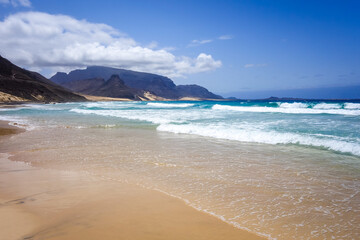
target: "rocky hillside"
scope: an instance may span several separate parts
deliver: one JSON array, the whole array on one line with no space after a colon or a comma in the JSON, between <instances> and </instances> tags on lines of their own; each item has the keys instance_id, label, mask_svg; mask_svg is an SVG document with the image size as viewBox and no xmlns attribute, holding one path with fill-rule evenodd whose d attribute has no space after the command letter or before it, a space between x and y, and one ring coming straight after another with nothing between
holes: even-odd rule
<instances>
[{"instance_id":1,"label":"rocky hillside","mask_svg":"<svg viewBox=\"0 0 360 240\"><path fill-rule=\"evenodd\" d=\"M80 101L87 101L84 97L77 95L54 83L49 80L38 73L23 69L13 64L6 59L0 56L0 101L3 102L22 101L45 102L57 102Z\"/></svg>"},{"instance_id":2,"label":"rocky hillside","mask_svg":"<svg viewBox=\"0 0 360 240\"><path fill-rule=\"evenodd\" d=\"M90 92L98 92L95 94L100 94L97 88L102 84L100 79L110 79L112 75L118 75L127 87L133 91L138 91L134 93L139 96L139 92L147 92L162 98L171 99L179 99L185 97L190 97L204 99L222 99L222 97L214 94L202 87L197 85L184 85L176 86L172 80L166 77L154 74L106 67L94 66L85 69L72 71L68 74L64 73L58 73L51 77L51 80L74 91L86 94L90 94ZM113 94L103 89L102 96L109 96ZM79 91L83 86L89 86L85 89ZM91 85L93 88L89 89Z\"/></svg>"}]
</instances>

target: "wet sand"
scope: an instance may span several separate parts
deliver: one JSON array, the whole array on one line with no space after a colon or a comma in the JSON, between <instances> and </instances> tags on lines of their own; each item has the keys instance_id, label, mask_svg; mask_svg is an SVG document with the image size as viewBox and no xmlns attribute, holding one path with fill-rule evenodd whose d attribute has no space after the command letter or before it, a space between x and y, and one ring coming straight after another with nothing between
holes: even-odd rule
<instances>
[{"instance_id":1,"label":"wet sand","mask_svg":"<svg viewBox=\"0 0 360 240\"><path fill-rule=\"evenodd\" d=\"M244 239L249 240L262 238L242 230L237 229L210 215L198 211L188 206L182 201L168 196L159 192L120 182L103 179L97 176L86 175L82 173L40 168L31 166L23 162L16 162L16 154L8 159L9 155L1 152L0 159L0 239L123 239L224 239ZM0 144L13 134L20 131L13 127L9 127L5 121L0 124Z\"/></svg>"},{"instance_id":2,"label":"wet sand","mask_svg":"<svg viewBox=\"0 0 360 240\"><path fill-rule=\"evenodd\" d=\"M0 121L0 140L5 139L4 137L8 135L19 133L24 131L23 129L19 128L18 128L14 126L9 125L8 122L4 121Z\"/></svg>"}]
</instances>

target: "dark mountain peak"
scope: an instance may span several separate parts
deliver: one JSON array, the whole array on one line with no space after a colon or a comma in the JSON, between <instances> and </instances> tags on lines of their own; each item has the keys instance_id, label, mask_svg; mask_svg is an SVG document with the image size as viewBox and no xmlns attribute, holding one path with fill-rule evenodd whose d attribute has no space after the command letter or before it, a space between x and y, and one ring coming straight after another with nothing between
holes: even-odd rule
<instances>
[{"instance_id":1,"label":"dark mountain peak","mask_svg":"<svg viewBox=\"0 0 360 240\"><path fill-rule=\"evenodd\" d=\"M140 91L130 88L126 86L123 80L117 74L113 74L105 83L94 91L95 95L100 96L104 96L118 98L127 98L135 100L140 100L138 96L140 93L141 95Z\"/></svg>"},{"instance_id":2,"label":"dark mountain peak","mask_svg":"<svg viewBox=\"0 0 360 240\"><path fill-rule=\"evenodd\" d=\"M95 78L75 80L67 82L63 84L66 88L70 89L73 91L89 95L109 97L118 98L126 98L135 100L139 100L141 99L137 96L142 94L140 91L127 87L124 82L118 75L114 74L106 81L102 78Z\"/></svg>"},{"instance_id":3,"label":"dark mountain peak","mask_svg":"<svg viewBox=\"0 0 360 240\"><path fill-rule=\"evenodd\" d=\"M116 84L114 85L118 85L125 86L125 84L123 80L121 79L120 79L119 75L115 74L113 74L106 82L106 84L112 85Z\"/></svg>"},{"instance_id":4,"label":"dark mountain peak","mask_svg":"<svg viewBox=\"0 0 360 240\"><path fill-rule=\"evenodd\" d=\"M58 72L52 77L51 78L52 81L57 83L60 84L63 82L61 81L67 78L67 74L63 72Z\"/></svg>"},{"instance_id":5,"label":"dark mountain peak","mask_svg":"<svg viewBox=\"0 0 360 240\"><path fill-rule=\"evenodd\" d=\"M12 66L11 62L4 58L0 55L0 75L5 76L11 76L12 74Z\"/></svg>"}]
</instances>

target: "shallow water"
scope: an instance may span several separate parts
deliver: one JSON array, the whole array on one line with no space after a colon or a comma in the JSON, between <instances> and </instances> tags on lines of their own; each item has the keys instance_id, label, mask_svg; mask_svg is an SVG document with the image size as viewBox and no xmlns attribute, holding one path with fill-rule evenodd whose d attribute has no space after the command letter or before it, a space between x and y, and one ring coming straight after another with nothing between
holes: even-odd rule
<instances>
[{"instance_id":1,"label":"shallow water","mask_svg":"<svg viewBox=\"0 0 360 240\"><path fill-rule=\"evenodd\" d=\"M355 112L339 113L298 113L239 111L224 112L215 108L247 107L221 103L107 103L37 105L0 113L2 118L12 119L27 126L31 131L13 137L11 141L2 145L3 150L16 150L24 153L24 160L30 158L32 164L44 167L83 171L109 180L130 182L161 191L184 200L193 207L217 216L223 220L236 226L275 239L356 239L360 232L360 159L357 155L359 144L359 116ZM295 103L273 103L275 109L293 109L357 111L360 106L348 104L327 105ZM279 141L289 134L296 137L309 139L305 142ZM244 102L251 108L271 108L270 104L258 107ZM244 141L242 135L245 131L251 141ZM169 127L188 130L178 131L169 131ZM256 139L265 139L268 133L268 142Z\"/></svg>"}]
</instances>

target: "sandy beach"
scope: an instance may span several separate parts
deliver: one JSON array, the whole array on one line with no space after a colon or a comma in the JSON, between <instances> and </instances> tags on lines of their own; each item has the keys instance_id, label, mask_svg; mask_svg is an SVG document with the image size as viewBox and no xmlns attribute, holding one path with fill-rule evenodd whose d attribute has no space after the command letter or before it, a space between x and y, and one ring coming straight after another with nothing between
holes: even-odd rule
<instances>
[{"instance_id":1,"label":"sandy beach","mask_svg":"<svg viewBox=\"0 0 360 240\"><path fill-rule=\"evenodd\" d=\"M182 201L153 190L149 190L130 184L103 179L97 176L90 177L79 172L73 171L65 171L35 167L27 163L17 161L17 151L6 153L2 152L0 156L0 238L5 240L14 239L248 239L264 239L255 235L236 228L210 215L198 211L188 206ZM7 122L1 122L0 131L1 135L0 140L2 142L22 131L14 127L10 127ZM27 156L22 153L21 159Z\"/></svg>"},{"instance_id":2,"label":"sandy beach","mask_svg":"<svg viewBox=\"0 0 360 240\"><path fill-rule=\"evenodd\" d=\"M157 240L360 240L360 44L360 1L152 1L146 0L66 1L0 0L0 240L80 240L84 239Z\"/></svg>"}]
</instances>

